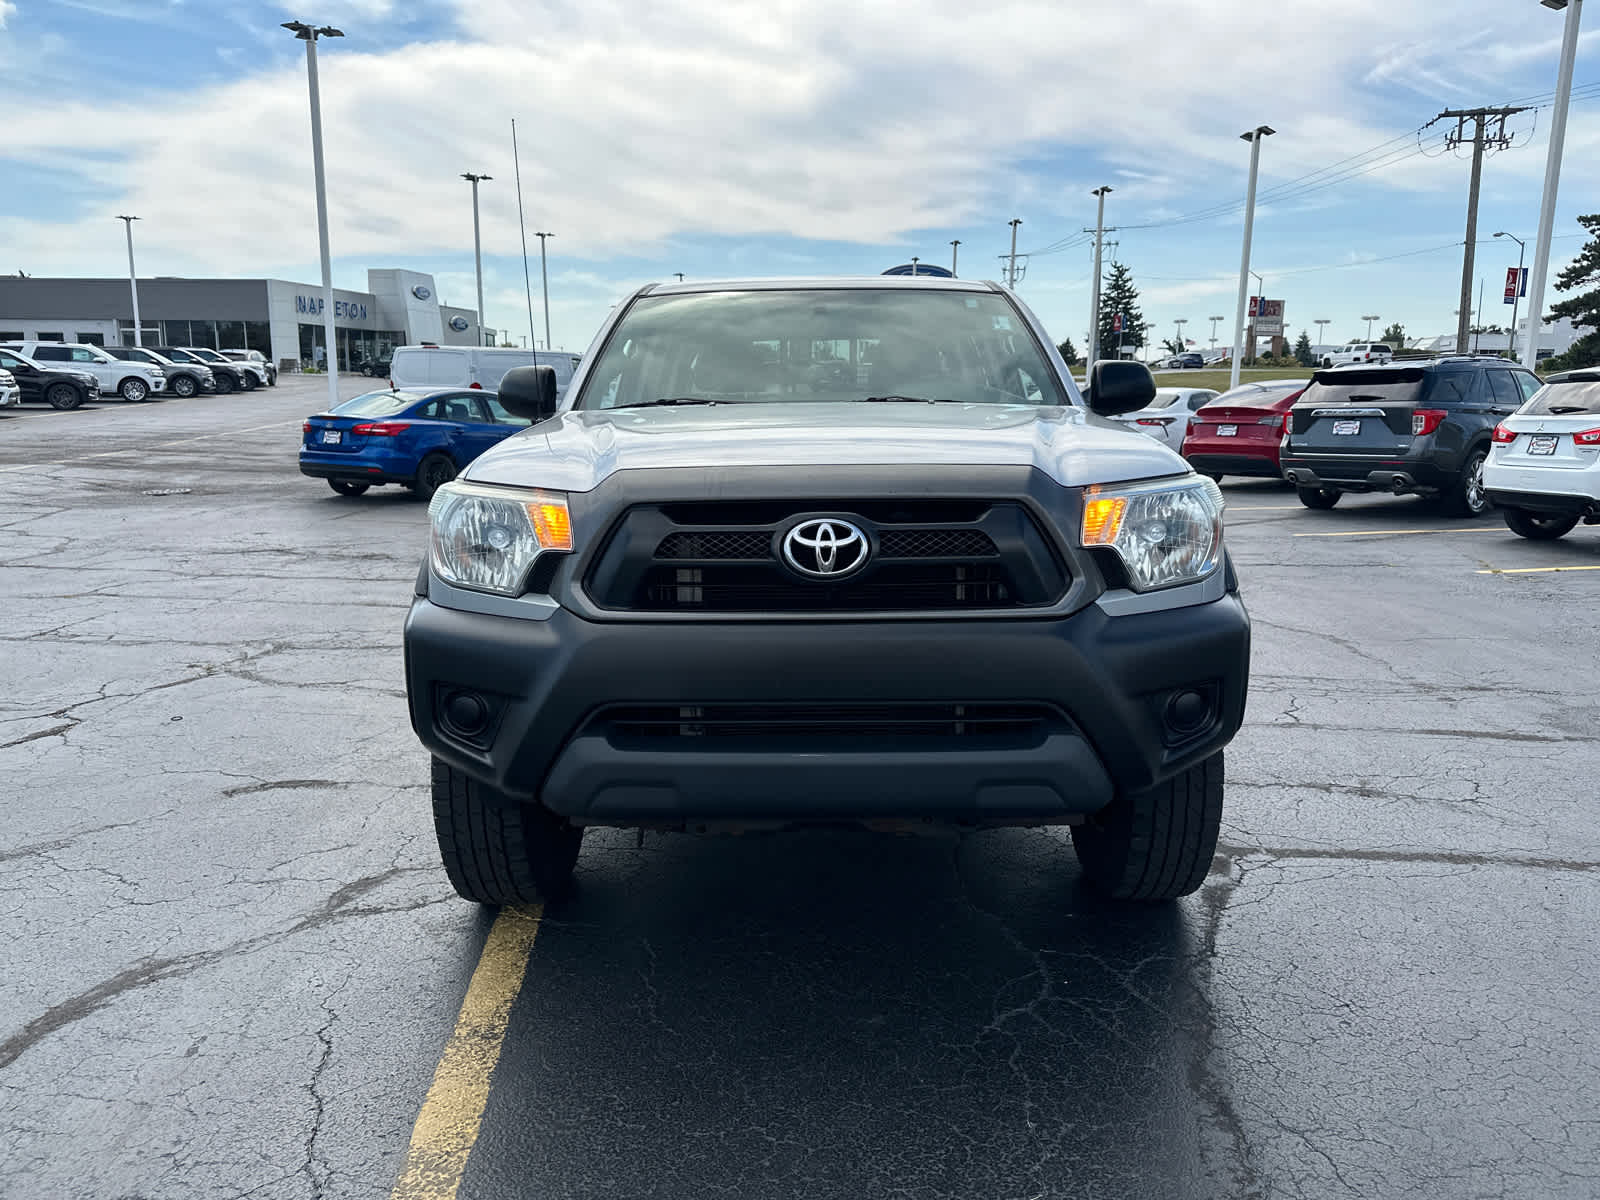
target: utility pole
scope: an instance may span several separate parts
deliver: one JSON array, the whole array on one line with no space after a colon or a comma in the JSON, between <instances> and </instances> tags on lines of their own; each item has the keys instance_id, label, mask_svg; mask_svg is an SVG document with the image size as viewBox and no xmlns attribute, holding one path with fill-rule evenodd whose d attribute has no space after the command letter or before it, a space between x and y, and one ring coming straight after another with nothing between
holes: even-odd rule
<instances>
[{"instance_id":1,"label":"utility pole","mask_svg":"<svg viewBox=\"0 0 1600 1200\"><path fill-rule=\"evenodd\" d=\"M1230 375L1230 390L1238 386L1242 359L1250 268L1250 255L1261 141L1276 131L1263 125L1240 135L1241 140L1249 141L1252 145L1248 178L1241 262L1235 318L1236 328Z\"/></svg>"},{"instance_id":2,"label":"utility pole","mask_svg":"<svg viewBox=\"0 0 1600 1200\"><path fill-rule=\"evenodd\" d=\"M1560 58L1539 224L1535 245L1535 256L1530 277L1529 331L1524 344L1523 364L1531 369L1536 366L1538 342L1543 314L1543 299L1553 227L1583 0L1540 0L1544 6L1555 10L1566 9L1562 49Z\"/></svg>"},{"instance_id":3,"label":"utility pole","mask_svg":"<svg viewBox=\"0 0 1600 1200\"><path fill-rule=\"evenodd\" d=\"M477 313L478 325L476 342L479 347L485 345L482 271L481 262L481 245L478 198L478 186L480 182L491 180L491 175L470 173L463 173L461 177L469 181L472 185L474 232L475 264L477 287Z\"/></svg>"},{"instance_id":4,"label":"utility pole","mask_svg":"<svg viewBox=\"0 0 1600 1200\"><path fill-rule=\"evenodd\" d=\"M957 266L958 247L961 243L959 239L953 239L950 243L952 247L952 259L951 270L952 276L956 276Z\"/></svg>"},{"instance_id":5,"label":"utility pole","mask_svg":"<svg viewBox=\"0 0 1600 1200\"><path fill-rule=\"evenodd\" d=\"M127 241L135 339L135 345L142 348L142 331L131 227L131 221L141 219L137 216L120 215L116 218L124 221L127 235Z\"/></svg>"},{"instance_id":6,"label":"utility pole","mask_svg":"<svg viewBox=\"0 0 1600 1200\"><path fill-rule=\"evenodd\" d=\"M1113 189L1108 186L1103 186L1091 192L1098 200L1093 273L1091 292L1091 306L1088 351L1086 362L1086 372L1091 372L1100 354L1099 340L1102 261L1105 198Z\"/></svg>"},{"instance_id":7,"label":"utility pole","mask_svg":"<svg viewBox=\"0 0 1600 1200\"><path fill-rule=\"evenodd\" d=\"M1463 269L1458 310L1457 353L1466 354L1469 350L1469 337L1472 320L1472 291L1480 184L1483 158L1487 147L1498 150L1509 147L1511 138L1506 134L1506 121L1510 116L1526 111L1526 107L1483 107L1469 110L1444 109L1434 120L1456 119L1458 128L1446 138L1446 145L1453 149L1467 142L1466 126L1469 121L1473 123L1472 144L1473 149L1465 237ZM1486 131L1489 121L1496 122L1493 134Z\"/></svg>"},{"instance_id":8,"label":"utility pole","mask_svg":"<svg viewBox=\"0 0 1600 1200\"><path fill-rule=\"evenodd\" d=\"M1011 244L1008 273L1008 287L1014 288L1016 280L1016 257L1017 227L1022 223L1020 219L1012 219L1009 223L1011 227Z\"/></svg>"},{"instance_id":9,"label":"utility pole","mask_svg":"<svg viewBox=\"0 0 1600 1200\"><path fill-rule=\"evenodd\" d=\"M543 295L544 318L546 330L546 337L544 341L545 349L550 350L551 344L548 293L548 283L546 259L546 239L555 236L552 232L535 232L540 241L541 263L541 271Z\"/></svg>"}]
</instances>

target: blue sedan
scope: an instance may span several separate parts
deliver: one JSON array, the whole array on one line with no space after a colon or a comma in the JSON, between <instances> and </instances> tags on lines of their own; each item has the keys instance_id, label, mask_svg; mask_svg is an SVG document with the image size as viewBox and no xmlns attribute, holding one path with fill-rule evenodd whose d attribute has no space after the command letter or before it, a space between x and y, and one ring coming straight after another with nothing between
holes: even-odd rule
<instances>
[{"instance_id":1,"label":"blue sedan","mask_svg":"<svg viewBox=\"0 0 1600 1200\"><path fill-rule=\"evenodd\" d=\"M313 415L304 422L299 464L303 475L326 479L333 490L343 496L359 496L375 485L396 484L409 488L425 501L483 451L532 423L503 409L492 391L417 387L374 391L344 402L331 411Z\"/></svg>"}]
</instances>

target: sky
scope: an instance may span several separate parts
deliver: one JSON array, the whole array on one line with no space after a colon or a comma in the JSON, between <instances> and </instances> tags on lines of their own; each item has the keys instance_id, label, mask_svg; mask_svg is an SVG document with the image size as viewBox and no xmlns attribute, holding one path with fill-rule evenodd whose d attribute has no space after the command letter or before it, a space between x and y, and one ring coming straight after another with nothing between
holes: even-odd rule
<instances>
[{"instance_id":1,"label":"sky","mask_svg":"<svg viewBox=\"0 0 1600 1200\"><path fill-rule=\"evenodd\" d=\"M1483 280L1482 323L1507 323L1501 288L1518 249L1500 230L1534 241L1563 16L1528 0L990 0L314 0L314 11L246 0L0 0L1 273L119 277L127 268L121 213L133 214L140 275L320 278L304 45L278 24L294 18L339 26L346 36L318 43L334 285L364 291L369 266L431 271L447 303L474 308L471 195L463 171L494 176L481 185L486 325L543 341L537 230L547 230L551 325L557 347L584 350L611 306L641 283L674 278L874 274L913 257L947 266L957 238L961 276L1000 279L1015 217L1025 265L1017 289L1055 337L1083 345L1089 317L1094 188L1107 185L1107 256L1130 267L1155 336L1228 343L1237 289L1249 148L1239 133L1266 123L1252 261L1269 297L1284 299L1288 330L1337 343L1401 321L1411 337L1454 331L1461 281L1470 154L1445 146L1440 110L1519 101L1536 107L1508 120L1512 146L1485 158L1473 296ZM1600 16L1580 41L1550 275L1582 247L1576 215L1600 210L1600 86ZM516 119L535 318L530 331L511 134Z\"/></svg>"}]
</instances>

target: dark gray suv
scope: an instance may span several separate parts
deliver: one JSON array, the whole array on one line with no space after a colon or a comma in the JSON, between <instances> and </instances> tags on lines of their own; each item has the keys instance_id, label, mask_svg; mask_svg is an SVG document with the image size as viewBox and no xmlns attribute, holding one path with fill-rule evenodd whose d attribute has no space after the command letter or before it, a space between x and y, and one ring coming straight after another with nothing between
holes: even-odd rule
<instances>
[{"instance_id":1,"label":"dark gray suv","mask_svg":"<svg viewBox=\"0 0 1600 1200\"><path fill-rule=\"evenodd\" d=\"M1318 371L1291 410L1279 458L1283 477L1297 488L1301 502L1314 509L1331 509L1344 492L1383 492L1439 496L1449 511L1466 516L1482 515L1489 507L1482 476L1494 429L1501 418L1515 412L1542 384L1532 372L1499 357L1477 356L1426 360L1414 364L1349 367Z\"/></svg>"}]
</instances>

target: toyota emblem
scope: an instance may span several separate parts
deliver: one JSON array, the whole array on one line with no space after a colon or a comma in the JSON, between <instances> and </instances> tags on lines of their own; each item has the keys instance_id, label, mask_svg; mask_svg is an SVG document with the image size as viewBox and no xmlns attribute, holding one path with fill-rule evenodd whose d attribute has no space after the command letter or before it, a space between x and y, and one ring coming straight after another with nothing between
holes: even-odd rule
<instances>
[{"instance_id":1,"label":"toyota emblem","mask_svg":"<svg viewBox=\"0 0 1600 1200\"><path fill-rule=\"evenodd\" d=\"M804 576L822 579L836 579L852 574L866 564L870 551L868 539L862 530L850 522L834 518L801 521L788 531L781 543L782 557L789 566Z\"/></svg>"}]
</instances>

